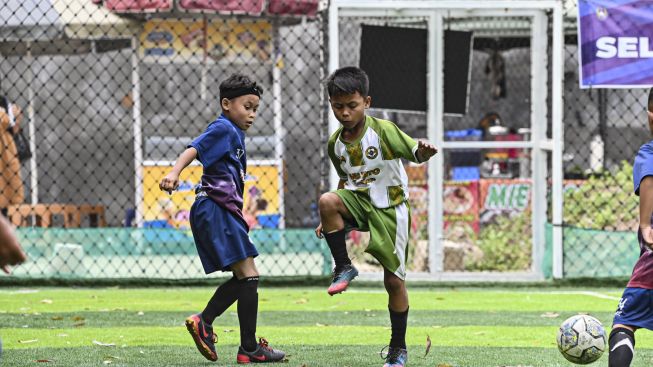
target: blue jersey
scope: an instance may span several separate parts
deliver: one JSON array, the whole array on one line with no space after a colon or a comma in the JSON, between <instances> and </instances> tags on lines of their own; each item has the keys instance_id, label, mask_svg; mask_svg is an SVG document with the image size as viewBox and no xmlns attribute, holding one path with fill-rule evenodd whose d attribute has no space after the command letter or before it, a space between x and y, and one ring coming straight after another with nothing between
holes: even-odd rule
<instances>
[{"instance_id":1,"label":"blue jersey","mask_svg":"<svg viewBox=\"0 0 653 367\"><path fill-rule=\"evenodd\" d=\"M638 230L638 236L640 247L640 257L634 267L628 287L637 288L653 289L653 253L644 242L642 237L641 230ZM633 165L634 192L638 196L641 182L646 176L653 176L653 140L641 146Z\"/></svg>"},{"instance_id":2,"label":"blue jersey","mask_svg":"<svg viewBox=\"0 0 653 367\"><path fill-rule=\"evenodd\" d=\"M653 175L653 141L651 141L641 146L636 157L633 166L634 193L639 196L639 189L641 181L647 176Z\"/></svg>"},{"instance_id":3,"label":"blue jersey","mask_svg":"<svg viewBox=\"0 0 653 367\"><path fill-rule=\"evenodd\" d=\"M245 135L243 131L222 114L216 120L212 122L202 134L191 142L188 146L196 149L198 153L197 158L203 166L203 174L201 180L201 187L213 201L235 215L245 223L242 212L243 206L243 199L244 181L246 170Z\"/></svg>"}]
</instances>

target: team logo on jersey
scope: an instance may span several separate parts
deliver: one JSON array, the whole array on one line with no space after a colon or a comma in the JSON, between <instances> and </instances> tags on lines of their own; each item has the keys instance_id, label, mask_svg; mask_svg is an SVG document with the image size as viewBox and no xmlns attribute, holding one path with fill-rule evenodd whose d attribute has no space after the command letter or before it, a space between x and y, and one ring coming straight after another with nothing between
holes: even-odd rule
<instances>
[{"instance_id":1,"label":"team logo on jersey","mask_svg":"<svg viewBox=\"0 0 653 367\"><path fill-rule=\"evenodd\" d=\"M376 147L372 146L371 146L367 148L365 154L368 159L375 159L378 155L378 150Z\"/></svg>"},{"instance_id":2,"label":"team logo on jersey","mask_svg":"<svg viewBox=\"0 0 653 367\"><path fill-rule=\"evenodd\" d=\"M244 149L237 148L236 151L237 158L239 159L243 156L245 152Z\"/></svg>"}]
</instances>

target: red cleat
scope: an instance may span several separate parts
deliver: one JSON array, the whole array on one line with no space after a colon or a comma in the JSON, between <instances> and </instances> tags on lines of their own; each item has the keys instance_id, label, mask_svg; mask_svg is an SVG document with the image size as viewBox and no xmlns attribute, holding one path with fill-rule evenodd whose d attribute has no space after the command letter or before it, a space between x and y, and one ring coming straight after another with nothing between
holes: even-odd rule
<instances>
[{"instance_id":1,"label":"red cleat","mask_svg":"<svg viewBox=\"0 0 653 367\"><path fill-rule=\"evenodd\" d=\"M337 294L345 291L350 283L358 274L357 269L353 265L349 264L338 270L339 269L334 270L333 280L330 286L327 291L329 295Z\"/></svg>"},{"instance_id":2,"label":"red cleat","mask_svg":"<svg viewBox=\"0 0 653 367\"><path fill-rule=\"evenodd\" d=\"M211 361L217 361L218 357L215 347L215 343L217 342L217 337L213 330L211 325L204 322L201 318L201 314L197 314L188 317L185 322L186 326L194 341L200 353L206 358Z\"/></svg>"},{"instance_id":3,"label":"red cleat","mask_svg":"<svg viewBox=\"0 0 653 367\"><path fill-rule=\"evenodd\" d=\"M239 348L237 356L237 364L261 363L278 362L283 360L285 356L285 353L281 351L272 349L268 344L267 340L260 338L259 343L256 350L252 352L248 352L243 349L241 345Z\"/></svg>"}]
</instances>

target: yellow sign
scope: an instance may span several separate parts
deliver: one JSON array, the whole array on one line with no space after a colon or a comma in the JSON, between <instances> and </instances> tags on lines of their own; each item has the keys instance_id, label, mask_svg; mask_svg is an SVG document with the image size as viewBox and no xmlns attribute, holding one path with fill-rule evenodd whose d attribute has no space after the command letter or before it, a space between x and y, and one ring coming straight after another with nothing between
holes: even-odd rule
<instances>
[{"instance_id":1,"label":"yellow sign","mask_svg":"<svg viewBox=\"0 0 653 367\"><path fill-rule=\"evenodd\" d=\"M143 31L140 36L140 56L158 59L183 62L190 61L202 62L205 58L215 61L237 62L246 63L257 60L264 62L270 60L271 48L271 24L264 20L206 19L200 20L153 19L146 22Z\"/></svg>"},{"instance_id":2,"label":"yellow sign","mask_svg":"<svg viewBox=\"0 0 653 367\"><path fill-rule=\"evenodd\" d=\"M191 207L195 199L195 188L201 179L202 171L202 166L189 166L181 173L179 188L170 195L159 189L159 182L171 169L173 165L168 166L143 166L143 189L144 225L148 227L173 228L190 229L189 219ZM259 164L253 162L248 165L245 181L243 214L250 228L256 228L261 226L260 219L278 216L279 212L279 182L278 178L279 168L277 164Z\"/></svg>"}]
</instances>

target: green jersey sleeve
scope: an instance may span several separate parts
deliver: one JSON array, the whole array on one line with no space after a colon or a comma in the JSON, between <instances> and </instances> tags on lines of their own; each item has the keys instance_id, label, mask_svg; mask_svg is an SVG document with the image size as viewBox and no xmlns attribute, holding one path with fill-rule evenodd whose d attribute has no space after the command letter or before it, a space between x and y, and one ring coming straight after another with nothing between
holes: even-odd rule
<instances>
[{"instance_id":1,"label":"green jersey sleeve","mask_svg":"<svg viewBox=\"0 0 653 367\"><path fill-rule=\"evenodd\" d=\"M393 122L381 120L375 125L379 128L382 141L382 148L385 159L392 159L400 157L416 163L420 163L416 157L416 153L418 145L416 141L398 128Z\"/></svg>"},{"instance_id":2,"label":"green jersey sleeve","mask_svg":"<svg viewBox=\"0 0 653 367\"><path fill-rule=\"evenodd\" d=\"M338 175L341 179L346 180L348 175L342 170L340 157L337 156L335 152L335 147L336 141L340 133L341 129L339 129L329 138L328 145L328 155L332 163L335 168Z\"/></svg>"}]
</instances>

